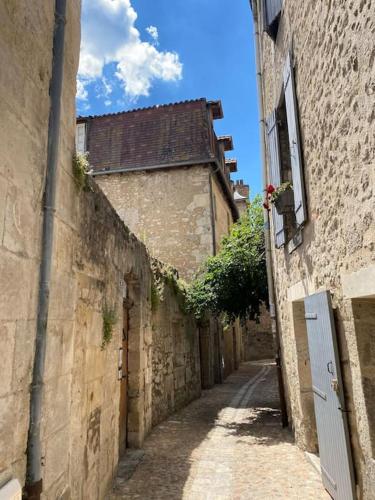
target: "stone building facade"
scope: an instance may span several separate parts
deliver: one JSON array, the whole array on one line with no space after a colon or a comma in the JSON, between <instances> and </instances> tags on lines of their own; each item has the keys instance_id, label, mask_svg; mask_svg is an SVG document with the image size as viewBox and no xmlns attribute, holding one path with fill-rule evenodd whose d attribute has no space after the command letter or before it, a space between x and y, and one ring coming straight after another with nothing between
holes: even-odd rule
<instances>
[{"instance_id":1,"label":"stone building facade","mask_svg":"<svg viewBox=\"0 0 375 500\"><path fill-rule=\"evenodd\" d=\"M262 104L265 122L264 137L267 155L267 181L277 186L286 180L293 183L294 209L281 215L271 208L272 264L275 283L276 306L290 419L299 446L309 451L325 453L332 434L348 423L344 450L331 459L334 466L344 467L353 487L347 485L345 498L375 498L375 353L374 348L375 320L375 119L374 110L375 52L373 40L375 29L375 3L370 0L338 0L327 2L285 0L251 2L258 33ZM321 346L322 351L329 346L336 353L321 370L328 385L324 392L317 388L315 368L319 360L314 348ZM332 418L336 422L332 428L323 426L328 410L318 414L314 410L321 408L322 401L336 397L340 404L335 403ZM334 488L335 478L324 472L327 462L321 462L323 469L322 479L326 487L335 498L344 498ZM317 337L313 337L314 319L321 328ZM338 457L349 457L346 464L338 463ZM318 320L325 315L325 326ZM354 470L350 471L350 454ZM315 303L313 312L308 308ZM342 383L339 376L341 367Z\"/></svg>"},{"instance_id":2,"label":"stone building facade","mask_svg":"<svg viewBox=\"0 0 375 500\"><path fill-rule=\"evenodd\" d=\"M256 320L247 320L243 328L243 359L247 361L267 359L273 359L275 356L275 349L270 313L264 304L261 307L259 318Z\"/></svg>"},{"instance_id":3,"label":"stone building facade","mask_svg":"<svg viewBox=\"0 0 375 500\"><path fill-rule=\"evenodd\" d=\"M199 335L194 319L185 313L170 274L164 284L164 295L157 307L153 307L152 294L154 277L153 264L145 247L126 227L98 186L89 179L83 190L79 188L72 167L75 148L75 93L80 41L80 1L67 1L64 50L56 202L54 214L54 235L46 339L45 365L42 374L41 450L38 462L41 466L42 498L102 499L116 470L120 452L126 446L140 446L153 423L200 394ZM7 68L0 76L0 194L0 348L4 358L0 366L0 491L11 479L25 485L27 460L31 455L27 448L30 410L30 395L36 340L44 188L47 164L48 120L51 105L49 93L53 56L53 37L55 22L62 22L58 15L55 20L54 3L38 0L31 5L2 2L0 8L2 27L0 34L1 61ZM176 339L175 322L181 325ZM159 396L161 386L164 398ZM165 380L159 378L161 370Z\"/></svg>"},{"instance_id":4,"label":"stone building facade","mask_svg":"<svg viewBox=\"0 0 375 500\"><path fill-rule=\"evenodd\" d=\"M155 257L175 267L182 278L191 279L205 258L216 253L223 235L227 234L231 225L238 215L230 182L230 173L238 169L235 161L225 159L224 152L233 149L231 136L216 137L212 121L224 117L220 101L209 101L198 99L195 100L100 116L80 117L77 121L77 148L83 152L88 150L90 163L96 180L126 224L146 245Z\"/></svg>"},{"instance_id":5,"label":"stone building facade","mask_svg":"<svg viewBox=\"0 0 375 500\"><path fill-rule=\"evenodd\" d=\"M126 224L145 244L152 255L177 269L179 276L188 281L192 279L208 256L216 254L224 237L238 216L238 209L230 177L230 173L237 171L237 160L225 158L225 152L234 149L231 136L217 137L214 130L214 120L224 117L221 102L198 99L100 116L78 117L77 122L76 143L78 152L88 152L90 164L96 181ZM221 328L215 320L210 319L200 330L200 349L203 387L207 388L218 382L239 363L241 356L233 351L232 344L242 346L241 329L238 323L229 333Z\"/></svg>"}]
</instances>

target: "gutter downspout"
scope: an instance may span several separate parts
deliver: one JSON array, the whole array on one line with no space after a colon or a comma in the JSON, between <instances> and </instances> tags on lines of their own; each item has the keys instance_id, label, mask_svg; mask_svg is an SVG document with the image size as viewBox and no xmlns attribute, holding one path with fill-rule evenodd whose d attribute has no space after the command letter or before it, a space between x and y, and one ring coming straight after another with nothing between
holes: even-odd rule
<instances>
[{"instance_id":1,"label":"gutter downspout","mask_svg":"<svg viewBox=\"0 0 375 500\"><path fill-rule=\"evenodd\" d=\"M209 178L210 200L210 204L211 220L212 242L213 254L215 257L216 253L216 238L215 217L215 206L213 190L212 181L212 174L213 173L209 172Z\"/></svg>"},{"instance_id":2,"label":"gutter downspout","mask_svg":"<svg viewBox=\"0 0 375 500\"><path fill-rule=\"evenodd\" d=\"M211 220L212 242L213 253L214 257L217 253L216 240L215 215L217 207L215 207L213 188L212 176L215 171L213 172L209 172L210 203ZM219 320L213 318L212 320L215 324L215 329L217 337L217 357L218 371L217 370L218 379L214 381L219 384L223 383L223 378L222 359L223 353L222 353L221 330L221 326Z\"/></svg>"},{"instance_id":3,"label":"gutter downspout","mask_svg":"<svg viewBox=\"0 0 375 500\"><path fill-rule=\"evenodd\" d=\"M273 273L271 246L269 211L264 209L264 225L265 247L267 275L269 301L272 330L276 349L275 358L277 370L282 426L284 427L288 426L288 419L282 368L282 360L280 340L280 336L277 323L277 312L275 304L275 297ZM258 104L259 116L259 131L262 163L263 185L266 186L267 182L267 170L265 140L265 127L263 97L263 89L261 68L260 64L261 58L259 23L258 0L249 0L253 11L254 33L257 85Z\"/></svg>"},{"instance_id":4,"label":"gutter downspout","mask_svg":"<svg viewBox=\"0 0 375 500\"><path fill-rule=\"evenodd\" d=\"M30 418L27 448L27 462L26 491L28 499L39 500L43 489L42 480L41 420L42 410L47 328L52 261L54 224L54 216L56 204L56 193L60 127L61 102L64 60L64 45L66 16L66 0L55 0L55 14L52 60L52 72L50 86L50 106L48 132L47 161L45 187L43 201L44 207L41 253L36 339L30 402Z\"/></svg>"}]
</instances>

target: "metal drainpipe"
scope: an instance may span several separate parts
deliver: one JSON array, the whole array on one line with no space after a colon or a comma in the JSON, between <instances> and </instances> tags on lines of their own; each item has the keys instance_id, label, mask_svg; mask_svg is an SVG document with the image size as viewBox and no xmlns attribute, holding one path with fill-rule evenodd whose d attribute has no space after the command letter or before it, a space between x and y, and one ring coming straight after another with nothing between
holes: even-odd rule
<instances>
[{"instance_id":1,"label":"metal drainpipe","mask_svg":"<svg viewBox=\"0 0 375 500\"><path fill-rule=\"evenodd\" d=\"M268 290L272 330L274 338L276 351L275 362L276 360L282 424L285 428L288 424L288 419L282 368L282 362L280 338L277 322L277 310L275 304L275 296L271 248L270 225L269 214L268 210L264 210L264 224L265 246ZM262 163L263 185L266 186L267 182L266 152L265 145L265 123L264 116L262 75L260 66L261 56L259 22L258 0L250 0L253 12L255 49L256 65L257 87L259 118L259 130L261 153Z\"/></svg>"},{"instance_id":2,"label":"metal drainpipe","mask_svg":"<svg viewBox=\"0 0 375 500\"><path fill-rule=\"evenodd\" d=\"M209 173L210 202L211 222L212 238L213 252L214 257L217 253L216 242L215 214L216 213L214 200L213 187L212 176L215 171ZM218 383L222 384L223 380L222 359L222 348L221 335L220 324L218 319L214 319L216 326L216 331L218 342L217 344L218 348L217 352L218 374Z\"/></svg>"},{"instance_id":3,"label":"metal drainpipe","mask_svg":"<svg viewBox=\"0 0 375 500\"><path fill-rule=\"evenodd\" d=\"M210 198L210 202L211 222L212 240L213 252L214 257L216 254L216 238L215 217L215 206L213 190L212 179L212 174L210 171L209 176L209 180Z\"/></svg>"},{"instance_id":4,"label":"metal drainpipe","mask_svg":"<svg viewBox=\"0 0 375 500\"><path fill-rule=\"evenodd\" d=\"M48 135L46 177L43 201L44 205L43 227L42 234L37 323L36 339L30 402L30 418L27 449L27 466L26 489L27 498L33 500L41 499L42 485L41 424L42 406L46 345L46 340L48 316L53 244L54 220L59 143L60 135L60 120L62 85L63 76L66 0L55 0L55 14L52 59L52 72L50 86L50 105Z\"/></svg>"}]
</instances>

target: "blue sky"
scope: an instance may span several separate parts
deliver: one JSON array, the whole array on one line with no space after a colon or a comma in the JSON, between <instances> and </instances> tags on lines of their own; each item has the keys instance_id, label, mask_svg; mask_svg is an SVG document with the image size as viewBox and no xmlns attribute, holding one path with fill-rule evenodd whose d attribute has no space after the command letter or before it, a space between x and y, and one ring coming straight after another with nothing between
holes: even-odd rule
<instances>
[{"instance_id":1,"label":"blue sky","mask_svg":"<svg viewBox=\"0 0 375 500\"><path fill-rule=\"evenodd\" d=\"M259 153L258 124L252 19L248 0L83 0L82 27L82 44L77 103L78 113L83 115L108 113L134 108L203 97L222 100L225 118L214 123L218 135L233 135L235 149L227 155L238 158L238 172L233 178L243 178L250 186L252 194L262 191Z\"/></svg>"}]
</instances>

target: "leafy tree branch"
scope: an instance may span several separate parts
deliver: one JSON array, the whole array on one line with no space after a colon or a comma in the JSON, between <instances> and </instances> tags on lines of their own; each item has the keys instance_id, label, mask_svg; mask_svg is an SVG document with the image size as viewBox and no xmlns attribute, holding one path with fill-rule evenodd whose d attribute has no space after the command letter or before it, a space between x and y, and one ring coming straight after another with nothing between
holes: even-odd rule
<instances>
[{"instance_id":1,"label":"leafy tree branch","mask_svg":"<svg viewBox=\"0 0 375 500\"><path fill-rule=\"evenodd\" d=\"M194 312L197 318L202 318L205 311L209 310L216 315L225 315L228 321L233 321L236 317L256 319L260 313L260 304L268 300L264 242L262 197L258 196L249 205L248 209L232 227L230 234L223 238L221 248L218 254L207 259L197 277L187 289L187 300L189 308Z\"/></svg>"}]
</instances>

